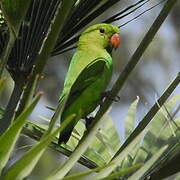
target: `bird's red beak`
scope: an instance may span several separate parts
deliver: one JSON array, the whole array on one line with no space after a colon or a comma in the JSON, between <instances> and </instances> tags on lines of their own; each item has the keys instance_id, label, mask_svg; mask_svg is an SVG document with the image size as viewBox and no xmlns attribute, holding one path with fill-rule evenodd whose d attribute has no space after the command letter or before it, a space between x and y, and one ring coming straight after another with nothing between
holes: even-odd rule
<instances>
[{"instance_id":1,"label":"bird's red beak","mask_svg":"<svg viewBox=\"0 0 180 180\"><path fill-rule=\"evenodd\" d=\"M113 47L118 48L121 43L121 39L119 34L115 33L117 34L112 35L110 39L110 42Z\"/></svg>"}]
</instances>

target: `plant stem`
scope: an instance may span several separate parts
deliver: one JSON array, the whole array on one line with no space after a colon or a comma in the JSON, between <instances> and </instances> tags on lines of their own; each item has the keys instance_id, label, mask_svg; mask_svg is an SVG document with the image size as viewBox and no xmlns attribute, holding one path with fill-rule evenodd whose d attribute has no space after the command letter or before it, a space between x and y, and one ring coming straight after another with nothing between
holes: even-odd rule
<instances>
[{"instance_id":1,"label":"plant stem","mask_svg":"<svg viewBox=\"0 0 180 180\"><path fill-rule=\"evenodd\" d=\"M21 95L23 91L23 88L24 82L20 77L15 83L14 88L9 101L2 119L0 121L0 135L3 134L4 131L9 127L13 120L15 113L16 108L20 99Z\"/></svg>"}]
</instances>

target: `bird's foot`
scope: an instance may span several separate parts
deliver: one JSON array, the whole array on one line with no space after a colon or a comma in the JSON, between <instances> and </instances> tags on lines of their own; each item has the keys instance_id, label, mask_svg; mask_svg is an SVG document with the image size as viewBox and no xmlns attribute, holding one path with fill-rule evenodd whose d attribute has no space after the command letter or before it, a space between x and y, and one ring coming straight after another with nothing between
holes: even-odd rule
<instances>
[{"instance_id":1,"label":"bird's foot","mask_svg":"<svg viewBox=\"0 0 180 180\"><path fill-rule=\"evenodd\" d=\"M112 91L105 91L107 92L103 92L101 98L102 103L103 101L104 100L102 99L107 98L115 102L119 102L120 100L120 96L116 95L118 96L112 97L111 92Z\"/></svg>"},{"instance_id":2,"label":"bird's foot","mask_svg":"<svg viewBox=\"0 0 180 180\"><path fill-rule=\"evenodd\" d=\"M85 120L85 125L87 130L90 128L94 119L94 117L86 117Z\"/></svg>"}]
</instances>

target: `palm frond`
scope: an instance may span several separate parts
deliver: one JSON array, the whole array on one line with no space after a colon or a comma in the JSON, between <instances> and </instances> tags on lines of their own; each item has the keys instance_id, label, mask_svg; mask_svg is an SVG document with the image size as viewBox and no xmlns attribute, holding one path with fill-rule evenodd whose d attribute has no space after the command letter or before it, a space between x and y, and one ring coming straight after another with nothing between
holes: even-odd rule
<instances>
[{"instance_id":1,"label":"palm frond","mask_svg":"<svg viewBox=\"0 0 180 180\"><path fill-rule=\"evenodd\" d=\"M37 1L33 0L32 1L31 5L23 22L21 26L20 32L10 56L8 61L7 68L13 77L20 75L27 77L31 71L32 67L35 63L36 57L42 46L43 41L47 34L47 32L53 18L55 12L59 3L61 3L61 0L41 0ZM71 12L68 17L59 36L59 38L53 51L52 56L57 55L75 47L74 45L79 38L79 32L88 24L97 17L104 13L104 12L117 3L121 0L109 0L103 1L97 0L93 1L87 0L79 0L72 8ZM151 0L139 0L138 2L131 5L117 13L111 17L102 22L111 23L127 16L143 6ZM1 53L6 43L7 37L7 33L0 32L0 51ZM3 29L7 29L5 25ZM129 12L127 11L132 10Z\"/></svg>"},{"instance_id":2,"label":"palm frond","mask_svg":"<svg viewBox=\"0 0 180 180\"><path fill-rule=\"evenodd\" d=\"M8 70L16 77L18 73L19 74L26 76L28 75L34 63L34 61L41 47L50 25L56 9L58 5L60 2L60 0L56 1L56 0L51 1L47 0L41 0L39 1L33 0L25 19L21 27L18 39L16 41L13 49L9 58L8 65Z\"/></svg>"}]
</instances>

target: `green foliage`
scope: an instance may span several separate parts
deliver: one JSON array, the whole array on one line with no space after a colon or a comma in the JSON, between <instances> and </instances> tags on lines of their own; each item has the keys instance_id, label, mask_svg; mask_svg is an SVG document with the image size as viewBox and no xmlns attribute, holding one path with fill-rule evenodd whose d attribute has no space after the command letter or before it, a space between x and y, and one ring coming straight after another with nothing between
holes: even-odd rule
<instances>
[{"instance_id":1,"label":"green foliage","mask_svg":"<svg viewBox=\"0 0 180 180\"><path fill-rule=\"evenodd\" d=\"M64 122L61 126L55 130L54 129L54 128L46 133L41 139L37 145L35 145L17 161L7 170L5 174L2 174L3 179L9 180L12 179L20 180L23 179L29 175L39 160L46 148L51 142L52 140L57 134L58 133L65 128L71 119L74 118L74 114L64 121ZM0 138L0 145L1 143L0 150L0 172L5 167L8 162L8 160L14 148L15 144L18 139L20 135L20 133L25 123L27 118L31 113L35 107L39 100L42 94L39 94L38 96L34 98L33 102L29 104L21 114L17 117L15 121ZM59 110L57 107L57 113L59 112L60 108L59 106ZM55 117L58 118L58 116Z\"/></svg>"},{"instance_id":2,"label":"green foliage","mask_svg":"<svg viewBox=\"0 0 180 180\"><path fill-rule=\"evenodd\" d=\"M106 164L114 155L117 150L119 149L120 145L120 141L119 136L115 129L116 129L112 120L107 114L105 114L102 120L100 127L96 136L93 140L93 141L90 145L86 151L84 155L89 159L95 162L98 166L102 166ZM79 141L82 137L86 129L85 130L84 122L83 124L80 120L76 126L72 136L68 142L65 146L67 148L73 151L77 145Z\"/></svg>"},{"instance_id":3,"label":"green foliage","mask_svg":"<svg viewBox=\"0 0 180 180\"><path fill-rule=\"evenodd\" d=\"M64 0L54 1L50 4L43 0L38 1L31 1L31 6L29 7L30 0L25 2L21 0L0 0L3 15L8 25L9 31L13 31L13 37L10 33L10 39L5 38L4 33L0 34L1 42L1 50L0 77L7 62L10 68L8 69L16 85L18 77L23 77L21 83L27 87L22 89L16 105L10 109L18 110L15 120L0 137L0 163L1 177L6 180L16 179L21 180L29 176L47 147L49 147L70 157L64 164L58 165L48 177L43 179L75 179L84 178L88 175L92 175L92 179L102 179L107 180L121 177L126 179L145 178L150 176L152 180L162 177L165 178L179 171L177 164L176 158L180 156L179 137L180 139L180 118L175 118L174 108L180 99L180 95L174 96L164 105L165 102L179 83L180 75L178 75L168 88L138 125L135 127L135 122L139 97L130 105L128 113L125 119L125 143L120 139L112 120L106 112L112 103L111 100L106 99L98 112L95 116L95 122L88 132L86 131L83 123L79 122L76 127L70 140L66 145L57 145L58 132L64 129L72 117L68 117L64 124L60 127L56 127L56 121L64 105L59 104L52 118L46 122L48 125L29 122L26 120L35 107L41 95L36 96L33 100L34 93L49 56L59 54L71 47L77 41L79 31L101 14L120 0L114 0L98 1L86 0L72 1L68 3ZM111 94L114 98L125 82L166 17L177 0L169 0L149 31L112 89ZM20 136L21 132L27 136L39 141L31 148L18 160L8 167L8 161ZM77 162L92 169L78 174L66 175ZM27 63L27 56L23 57L21 53L17 54L15 52L24 52L28 55L30 52L33 58ZM3 90L5 80L0 78L0 94ZM108 19L109 22L115 21L124 12L120 12L117 16ZM7 108L0 108L0 118L7 112ZM32 43L35 48L32 52L26 51L25 47L32 46ZM42 18L37 24L38 14L47 15L46 18ZM141 0L134 4L133 7L145 1ZM169 173L164 173L164 169L169 169ZM23 68L22 64L28 64L28 66ZM43 8L43 3L46 3L46 8ZM20 102L21 97L22 106L18 106ZM19 33L20 27L23 30ZM18 62L14 63L13 58ZM28 39L27 34L31 34ZM26 12L29 6L28 14ZM47 7L48 11L53 13L47 13ZM21 38L17 39L20 34Z\"/></svg>"},{"instance_id":4,"label":"green foliage","mask_svg":"<svg viewBox=\"0 0 180 180\"><path fill-rule=\"evenodd\" d=\"M142 176L145 173L150 173L149 170L154 171L152 167L156 169L158 165L161 165L162 159L164 156L164 154L169 154L168 157L178 152L179 146L178 148L179 131L178 129L180 125L179 118L172 120L171 118L172 128L169 123L169 119L167 119L167 111L169 115L172 114L175 106L179 101L180 95L178 95L171 98L160 110L154 117L152 121L148 127L141 133L141 136L137 137L136 140L132 140L133 144L127 147L124 152L120 153L118 158L114 160L109 164L109 162L114 155L120 147L120 141L114 126L112 122L111 118L106 115L103 119L103 123L99 131L91 144L83 156L92 161L101 167L101 170L107 173L110 168L118 167L116 172L106 178L112 179L110 177L117 177L121 176L126 175L130 173L133 167L135 167L138 163L142 163L146 165L143 169L140 170ZM83 123L79 122L75 128L73 135L67 145L64 145L64 147L73 151L78 142L82 136L85 129ZM126 128L129 123L134 122L136 112L136 108L138 99L131 104L126 119L128 118L128 121L126 121ZM77 178L78 177L84 176L97 171L95 168L94 170L81 173L77 174ZM67 179L75 178L76 174L69 177L67 175ZM47 128L47 126L43 125L38 126L42 128ZM103 134L105 134L108 141L104 140ZM176 147L176 151L172 151L172 147ZM158 131L160 126L163 131ZM141 168L142 164L136 167ZM164 124L166 124L166 128L163 128ZM122 169L126 169L124 174ZM154 133L158 136L152 136ZM52 179L51 175L48 179ZM133 130L136 127L132 127ZM112 146L114 148L108 148ZM163 147L160 151L158 150ZM150 135L152 138L149 138ZM168 147L165 145L168 144ZM158 161L156 161L158 157Z\"/></svg>"},{"instance_id":5,"label":"green foliage","mask_svg":"<svg viewBox=\"0 0 180 180\"><path fill-rule=\"evenodd\" d=\"M60 132L66 127L68 123L74 116L72 116L65 120L61 127L53 131L52 133L50 132L43 137L39 142L39 143L32 148L19 160L10 168L8 170L4 177L5 180L13 179L15 180L19 180L23 179L29 175L39 160L46 148L59 131Z\"/></svg>"},{"instance_id":6,"label":"green foliage","mask_svg":"<svg viewBox=\"0 0 180 180\"><path fill-rule=\"evenodd\" d=\"M116 172L115 172L108 176L104 178L101 179L105 180L114 180L116 178L123 177L123 176L133 172L143 166L143 164L141 163L134 165L128 168L125 168Z\"/></svg>"},{"instance_id":7,"label":"green foliage","mask_svg":"<svg viewBox=\"0 0 180 180\"><path fill-rule=\"evenodd\" d=\"M11 153L12 153L13 149L18 138L27 118L31 113L35 107L40 97L40 95L35 98L35 99L22 113L15 121L12 125L0 138L0 145L1 143L0 150L0 173L6 164L9 158Z\"/></svg>"},{"instance_id":8,"label":"green foliage","mask_svg":"<svg viewBox=\"0 0 180 180\"><path fill-rule=\"evenodd\" d=\"M141 179L146 172L151 168L164 152L167 148L167 146L166 146L162 148L158 151L157 151L153 157L145 163L146 164L131 176L128 178L128 180Z\"/></svg>"},{"instance_id":9,"label":"green foliage","mask_svg":"<svg viewBox=\"0 0 180 180\"><path fill-rule=\"evenodd\" d=\"M126 162L129 166L129 164L135 164L139 162L143 162L143 160L149 159L150 156L155 153L163 146L167 144L169 144L169 149L173 143L173 145L175 145L180 137L179 130L178 130L180 125L178 121L178 119L170 119L173 113L173 108L180 100L180 94L176 96L175 96L168 101L159 111L154 117L151 123L149 124L148 129L144 135L144 136L141 142L137 148L131 153L130 154L131 159L127 160L123 163L123 166L127 167Z\"/></svg>"},{"instance_id":10,"label":"green foliage","mask_svg":"<svg viewBox=\"0 0 180 180\"><path fill-rule=\"evenodd\" d=\"M129 108L127 116L125 120L125 136L126 138L132 133L134 128L135 128L135 123L136 111L139 100L139 97L137 97L137 99L133 102Z\"/></svg>"}]
</instances>

